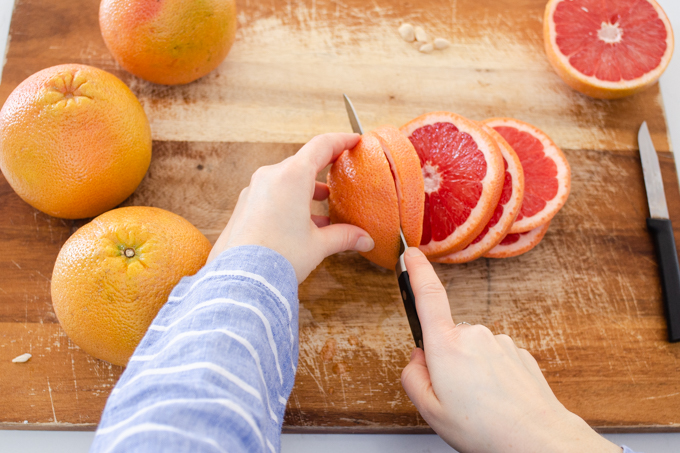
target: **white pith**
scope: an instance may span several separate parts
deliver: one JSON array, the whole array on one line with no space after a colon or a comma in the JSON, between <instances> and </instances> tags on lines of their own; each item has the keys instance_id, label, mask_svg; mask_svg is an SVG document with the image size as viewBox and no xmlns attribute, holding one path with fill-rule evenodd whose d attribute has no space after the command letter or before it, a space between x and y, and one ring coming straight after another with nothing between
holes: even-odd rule
<instances>
[{"instance_id":1,"label":"white pith","mask_svg":"<svg viewBox=\"0 0 680 453\"><path fill-rule=\"evenodd\" d=\"M554 198L547 202L545 207L536 214L530 217L525 217L515 222L510 229L510 233L518 233L530 231L551 220L564 204L569 196L570 188L570 168L568 162L562 152L552 141L549 137L536 128L530 125L517 120L503 119L492 119L483 122L491 128L500 127L511 127L530 134L538 139L542 144L544 148L546 156L556 162L557 169L558 191Z\"/></svg>"},{"instance_id":2,"label":"white pith","mask_svg":"<svg viewBox=\"0 0 680 453\"><path fill-rule=\"evenodd\" d=\"M618 23L613 24L606 22L602 22L601 28L598 32L598 38L606 43L611 44L615 44L621 42L623 35L623 31L620 27Z\"/></svg>"},{"instance_id":3,"label":"white pith","mask_svg":"<svg viewBox=\"0 0 680 453\"><path fill-rule=\"evenodd\" d=\"M487 162L487 169L500 168L504 175L504 167L501 157L489 151L489 148L496 147L495 142L486 134L482 135L479 128L473 122L455 114L434 113L421 120L411 122L403 127L402 132L408 137L418 128L437 123L452 123L462 132L469 134L478 145L484 155ZM442 241L436 241L432 240L427 244L419 246L423 253L434 256L436 250L446 250L450 244L459 243L458 250L466 247L476 236L475 231L479 226L479 222L470 223L468 219L477 219L484 216L484 206L490 202L490 198L493 194L486 190L482 194L477 204L464 224L457 227L455 232ZM498 172L488 171L481 182L486 188L498 177Z\"/></svg>"},{"instance_id":4,"label":"white pith","mask_svg":"<svg viewBox=\"0 0 680 453\"><path fill-rule=\"evenodd\" d=\"M480 242L470 245L464 249L459 251L435 260L436 262L451 263L463 263L471 261L480 257L485 253L493 249L505 236L518 214L521 207L523 195L523 171L519 159L514 151L502 138L503 137L492 129L486 133L497 134L502 142L496 139L502 154L508 164L507 172L511 174L512 180L512 193L510 198L504 206L504 211L502 216L498 223L491 228ZM482 128L491 129L483 125Z\"/></svg>"},{"instance_id":5,"label":"white pith","mask_svg":"<svg viewBox=\"0 0 680 453\"><path fill-rule=\"evenodd\" d=\"M487 258L505 258L517 256L527 252L538 245L549 228L550 222L547 223L525 233L521 233L520 239L515 243L507 245L503 245L499 244L483 256Z\"/></svg>"},{"instance_id":6,"label":"white pith","mask_svg":"<svg viewBox=\"0 0 680 453\"><path fill-rule=\"evenodd\" d=\"M636 79L631 80L611 81L605 81L592 76L587 76L573 67L569 61L569 57L564 55L560 50L556 43L556 33L554 21L552 19L555 10L560 3L567 0L552 0L546 9L545 20L548 25L550 44L558 60L566 67L573 68L572 76L582 83L599 87L604 89L617 90L624 90L653 83L664 72L670 61L673 52L674 44L673 33L671 25L663 10L655 0L647 0L654 8L665 26L668 33L667 40L667 47L658 67L651 71Z\"/></svg>"},{"instance_id":7,"label":"white pith","mask_svg":"<svg viewBox=\"0 0 680 453\"><path fill-rule=\"evenodd\" d=\"M432 165L431 161L427 161L422 168L422 172L424 180L424 190L426 194L430 194L437 191L441 185L441 176L438 170L438 166Z\"/></svg>"}]
</instances>

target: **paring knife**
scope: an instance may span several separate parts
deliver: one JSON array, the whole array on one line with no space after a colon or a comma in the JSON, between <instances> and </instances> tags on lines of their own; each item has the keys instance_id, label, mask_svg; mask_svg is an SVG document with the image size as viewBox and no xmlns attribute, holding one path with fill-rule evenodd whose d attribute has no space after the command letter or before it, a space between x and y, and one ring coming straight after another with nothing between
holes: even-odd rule
<instances>
[{"instance_id":1,"label":"paring knife","mask_svg":"<svg viewBox=\"0 0 680 453\"><path fill-rule=\"evenodd\" d=\"M680 270L672 226L669 216L658 157L653 144L646 122L643 122L638 133L638 142L650 214L650 218L647 218L647 225L654 239L659 263L660 274L667 320L669 342L680 342Z\"/></svg>"},{"instance_id":2,"label":"paring knife","mask_svg":"<svg viewBox=\"0 0 680 453\"><path fill-rule=\"evenodd\" d=\"M414 295L411 287L410 280L406 267L404 259L404 253L408 247L400 225L400 246L398 262L395 269L397 276L401 295L404 305L410 327L416 346L424 350L422 331L421 325L417 314ZM349 98L345 95L343 95L350 123L354 132L363 135L363 129L353 106Z\"/></svg>"}]
</instances>

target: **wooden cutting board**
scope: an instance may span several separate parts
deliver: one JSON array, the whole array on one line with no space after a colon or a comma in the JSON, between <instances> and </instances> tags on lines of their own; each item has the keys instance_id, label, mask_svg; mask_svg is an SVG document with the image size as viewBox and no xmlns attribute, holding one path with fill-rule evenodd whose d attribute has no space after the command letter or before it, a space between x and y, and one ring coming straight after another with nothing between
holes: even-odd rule
<instances>
[{"instance_id":1,"label":"wooden cutting board","mask_svg":"<svg viewBox=\"0 0 680 453\"><path fill-rule=\"evenodd\" d=\"M464 265L435 265L450 297L454 320L485 324L496 333L506 333L534 354L561 402L601 431L680 431L680 344L667 344L656 258L645 224L647 206L635 135L642 120L648 120L659 155L672 219L680 227L680 195L658 86L628 99L608 102L586 98L565 87L544 58L541 28L544 0L482 0L362 1L358 0L240 1L238 39L226 61L215 72L188 86L164 87L142 81L121 70L108 52L98 31L98 1L17 0L11 26L9 47L0 90L0 102L26 77L45 67L68 62L83 63L109 70L123 79L139 97L151 121L155 141L151 169L138 190L125 204L159 206L184 216L214 241L230 216L239 193L257 167L281 161L317 133L350 130L340 93L349 93L367 129L386 123L397 125L430 110L451 110L473 119L501 116L517 117L544 129L564 150L573 170L572 195L540 246L524 256L506 260L480 260ZM300 288L300 358L297 379L284 422L287 431L386 432L428 432L428 428L406 396L398 380L411 352L412 341L393 273L375 266L353 253L343 253L325 260ZM50 279L54 260L67 237L86 222L54 219L27 206L0 178L0 428L95 429L106 399L123 369L92 358L68 340L58 323L50 302ZM396 30L403 20L422 26L430 33L452 41L450 49L425 55L401 40ZM10 359L28 351L34 356L27 364L13 364Z\"/></svg>"}]
</instances>

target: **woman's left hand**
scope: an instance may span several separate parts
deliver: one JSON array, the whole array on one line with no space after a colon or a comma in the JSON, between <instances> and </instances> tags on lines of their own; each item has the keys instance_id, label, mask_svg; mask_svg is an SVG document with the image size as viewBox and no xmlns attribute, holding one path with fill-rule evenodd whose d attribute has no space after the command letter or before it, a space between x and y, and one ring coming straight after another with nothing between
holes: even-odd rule
<instances>
[{"instance_id":1,"label":"woman's left hand","mask_svg":"<svg viewBox=\"0 0 680 453\"><path fill-rule=\"evenodd\" d=\"M314 137L294 155L275 165L262 167L253 174L250 185L242 191L230 220L211 251L208 262L216 258L223 250L242 245L258 245L267 247L281 254L293 265L299 284L328 256L345 250L370 251L375 246L372 238L361 228L345 224L330 225L328 217L311 215L311 202L325 200L329 194L329 187L324 183L316 181L317 174L335 160L342 152L355 146L361 137L357 134L341 133L332 133Z\"/></svg>"}]
</instances>

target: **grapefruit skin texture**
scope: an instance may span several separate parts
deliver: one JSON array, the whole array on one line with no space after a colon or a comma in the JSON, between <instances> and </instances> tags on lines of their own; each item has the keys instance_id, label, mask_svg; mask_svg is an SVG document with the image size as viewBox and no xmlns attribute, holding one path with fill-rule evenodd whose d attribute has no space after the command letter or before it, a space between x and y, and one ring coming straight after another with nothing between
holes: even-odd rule
<instances>
[{"instance_id":1,"label":"grapefruit skin texture","mask_svg":"<svg viewBox=\"0 0 680 453\"><path fill-rule=\"evenodd\" d=\"M665 70L670 62L674 48L674 37L672 27L665 13L655 0L645 0L657 13L658 17L645 18L641 21L659 20L663 25L666 33L665 42L666 47L658 65L652 70L632 80L608 81L584 74L569 63L569 56L563 54L557 43L557 35L558 31L553 17L558 7L564 7L567 0L550 0L546 6L543 25L544 44L547 56L552 66L565 83L575 90L594 98L603 99L616 99L632 95L648 88L656 82ZM613 10L617 2L612 0L606 0L597 6L606 5L610 7L609 13L614 14ZM586 26L580 28L586 29L590 20L586 17L575 20ZM629 53L638 59L643 57L635 53L646 53L636 49ZM617 55L618 59L630 58L622 52ZM622 39L627 39L626 29L624 25ZM596 34L597 30L589 30L592 36ZM581 8L575 2L571 8ZM584 30L584 38L588 37L588 31ZM634 15L640 9L631 9ZM661 36L660 43L664 44ZM595 3L593 0L587 3Z\"/></svg>"},{"instance_id":2,"label":"grapefruit skin texture","mask_svg":"<svg viewBox=\"0 0 680 453\"><path fill-rule=\"evenodd\" d=\"M237 24L235 0L163 0L103 0L100 5L99 20L103 38L109 50L121 66L132 74L154 83L168 85L186 84L206 75L219 66L227 55L235 39Z\"/></svg>"},{"instance_id":3,"label":"grapefruit skin texture","mask_svg":"<svg viewBox=\"0 0 680 453\"><path fill-rule=\"evenodd\" d=\"M182 277L195 274L206 262L211 246L203 234L185 219L171 212L151 207L123 207L103 214L81 228L66 241L56 260L51 283L52 303L59 322L71 340L88 354L116 365L125 365L172 290ZM129 259L125 254L126 249L132 249L135 255Z\"/></svg>"},{"instance_id":4,"label":"grapefruit skin texture","mask_svg":"<svg viewBox=\"0 0 680 453\"><path fill-rule=\"evenodd\" d=\"M400 191L404 196L401 204L398 197L395 182L383 145L390 141L383 143L376 134L370 132L363 135L357 145L351 150L343 152L333 164L327 176L327 181L330 191L328 200L329 206L329 215L332 223L345 223L358 226L368 232L375 242L374 249L361 255L377 265L390 269L396 266L400 244L399 232L400 224L400 207L406 211L402 223L405 238L410 246L419 246L422 223L423 204L418 205L416 213L408 212L410 208L418 202L411 200L411 195L421 196L416 190L419 186L422 192L423 181L415 151L411 148L412 156L402 156L409 148L394 149L392 157L397 165L401 187ZM417 167L417 172L407 168L410 162ZM380 134L386 136L384 129Z\"/></svg>"},{"instance_id":5,"label":"grapefruit skin texture","mask_svg":"<svg viewBox=\"0 0 680 453\"><path fill-rule=\"evenodd\" d=\"M34 74L22 82L10 95L0 111L0 168L11 186L20 197L32 206L52 216L70 219L92 217L115 207L132 194L142 180L150 164L152 146L151 131L145 112L136 97L122 81L106 71L83 65L70 64L51 67Z\"/></svg>"},{"instance_id":6,"label":"grapefruit skin texture","mask_svg":"<svg viewBox=\"0 0 680 453\"><path fill-rule=\"evenodd\" d=\"M391 172L394 177L399 205L400 222L407 244L413 244L417 246L420 242L422 234L425 196L424 187L424 182L418 156L411 142L396 128L392 126L382 126L371 131L380 141L391 168Z\"/></svg>"}]
</instances>

